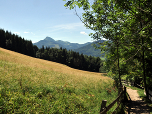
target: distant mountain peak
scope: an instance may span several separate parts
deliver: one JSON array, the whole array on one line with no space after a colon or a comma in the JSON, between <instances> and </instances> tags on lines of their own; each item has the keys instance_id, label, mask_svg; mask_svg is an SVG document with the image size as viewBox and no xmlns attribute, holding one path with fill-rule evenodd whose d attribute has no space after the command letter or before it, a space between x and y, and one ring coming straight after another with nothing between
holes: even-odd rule
<instances>
[{"instance_id":1,"label":"distant mountain peak","mask_svg":"<svg viewBox=\"0 0 152 114\"><path fill-rule=\"evenodd\" d=\"M52 42L56 41L54 39L50 37L47 37L43 40L52 41L50 42L54 41Z\"/></svg>"},{"instance_id":2,"label":"distant mountain peak","mask_svg":"<svg viewBox=\"0 0 152 114\"><path fill-rule=\"evenodd\" d=\"M68 50L72 50L80 48L93 43L94 42L89 42L82 44L76 43L72 43L68 41L56 40L55 40L52 38L48 36L46 37L42 40L41 40L38 42L37 42L33 44L38 46L38 48L41 48L43 44L45 47L56 48L61 48L59 47L66 48Z\"/></svg>"}]
</instances>

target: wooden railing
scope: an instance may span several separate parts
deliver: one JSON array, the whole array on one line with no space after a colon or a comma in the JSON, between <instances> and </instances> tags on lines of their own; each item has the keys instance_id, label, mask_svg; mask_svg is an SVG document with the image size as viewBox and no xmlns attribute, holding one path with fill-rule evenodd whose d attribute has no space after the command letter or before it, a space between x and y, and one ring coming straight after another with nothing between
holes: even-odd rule
<instances>
[{"instance_id":1,"label":"wooden railing","mask_svg":"<svg viewBox=\"0 0 152 114\"><path fill-rule=\"evenodd\" d=\"M103 100L101 106L100 110L100 114L106 114L110 109L111 108L113 107L116 102L117 102L117 106L114 111L114 112L111 113L114 114L115 114L120 105L122 101L123 98L123 101L127 101L126 91L126 87L124 85L124 90L123 88L119 88L118 91L119 95L118 96L112 103L107 106L106 105L107 101L105 100Z\"/></svg>"},{"instance_id":2,"label":"wooden railing","mask_svg":"<svg viewBox=\"0 0 152 114\"><path fill-rule=\"evenodd\" d=\"M144 87L140 85L133 81L129 81L121 79L122 84L128 85L131 86L135 86L139 88L144 89Z\"/></svg>"},{"instance_id":3,"label":"wooden railing","mask_svg":"<svg viewBox=\"0 0 152 114\"><path fill-rule=\"evenodd\" d=\"M121 79L122 84L129 85L130 86L134 86L134 81L130 81Z\"/></svg>"}]
</instances>

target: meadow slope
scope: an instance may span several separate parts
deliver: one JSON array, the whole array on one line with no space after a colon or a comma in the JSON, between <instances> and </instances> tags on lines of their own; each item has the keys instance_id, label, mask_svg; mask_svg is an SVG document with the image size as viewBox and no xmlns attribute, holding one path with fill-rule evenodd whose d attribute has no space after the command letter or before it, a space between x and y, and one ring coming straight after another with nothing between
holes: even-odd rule
<instances>
[{"instance_id":1,"label":"meadow slope","mask_svg":"<svg viewBox=\"0 0 152 114\"><path fill-rule=\"evenodd\" d=\"M0 48L0 81L1 79L0 86L0 113L51 113L49 114L58 113L99 113L100 106L103 99L110 101L115 99L117 95L116 89L113 85L113 80L109 78L104 76L100 73L91 72L74 69L62 64L57 63L49 61L39 59L31 57L11 51L4 49Z\"/></svg>"}]
</instances>

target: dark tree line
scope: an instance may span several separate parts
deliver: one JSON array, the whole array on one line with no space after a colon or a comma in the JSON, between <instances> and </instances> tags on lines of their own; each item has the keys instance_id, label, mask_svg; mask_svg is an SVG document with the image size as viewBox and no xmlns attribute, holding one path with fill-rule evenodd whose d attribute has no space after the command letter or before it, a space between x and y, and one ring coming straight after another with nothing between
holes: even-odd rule
<instances>
[{"instance_id":1,"label":"dark tree line","mask_svg":"<svg viewBox=\"0 0 152 114\"><path fill-rule=\"evenodd\" d=\"M2 29L0 29L0 47L17 52L30 56L35 57L42 59L43 59L60 63L67 65L73 68L84 70L88 71L99 72L99 69L101 65L102 60L98 57L94 57L81 54L80 54L77 52L71 51L73 50L68 50L60 48L60 49L55 48L51 48L42 46L42 48L40 49L35 45L32 44L32 41L26 40L17 35L10 33L12 32L5 31Z\"/></svg>"},{"instance_id":2,"label":"dark tree line","mask_svg":"<svg viewBox=\"0 0 152 114\"><path fill-rule=\"evenodd\" d=\"M71 50L67 51L66 49L59 48L61 49L53 48L46 47L45 49L43 45L42 48L37 51L36 56L38 58L39 58L52 61L64 64L69 66L73 68L84 70L88 71L99 72L100 65L101 63L101 59L98 57L94 57L81 54L80 54L77 52L75 52Z\"/></svg>"},{"instance_id":3,"label":"dark tree line","mask_svg":"<svg viewBox=\"0 0 152 114\"><path fill-rule=\"evenodd\" d=\"M27 55L34 57L36 57L36 52L38 51L38 47L32 44L32 41L26 40L25 39L20 37L20 36L13 34L10 32L6 31L6 32L2 29L0 29L0 47L10 50L21 53Z\"/></svg>"}]
</instances>

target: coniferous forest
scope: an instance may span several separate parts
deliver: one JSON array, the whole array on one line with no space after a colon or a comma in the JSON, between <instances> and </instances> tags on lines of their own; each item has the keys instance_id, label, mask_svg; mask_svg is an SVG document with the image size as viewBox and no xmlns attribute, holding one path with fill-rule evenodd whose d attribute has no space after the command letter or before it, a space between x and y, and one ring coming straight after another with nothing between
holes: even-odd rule
<instances>
[{"instance_id":1,"label":"coniferous forest","mask_svg":"<svg viewBox=\"0 0 152 114\"><path fill-rule=\"evenodd\" d=\"M39 49L37 46L32 44L32 41L26 40L23 38L17 35L13 34L10 32L6 31L2 29L0 29L0 47L10 50L20 53L30 56L38 58L43 59L60 63L67 65L70 67L82 70L90 71L95 72L99 72L100 67L104 66L102 65L103 61L98 57L89 56L81 54L80 54L77 52L71 51L73 50L62 49L62 46L60 49L47 47L41 46L43 47Z\"/></svg>"}]
</instances>

